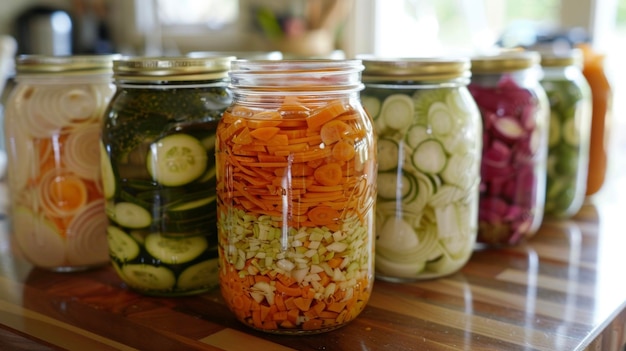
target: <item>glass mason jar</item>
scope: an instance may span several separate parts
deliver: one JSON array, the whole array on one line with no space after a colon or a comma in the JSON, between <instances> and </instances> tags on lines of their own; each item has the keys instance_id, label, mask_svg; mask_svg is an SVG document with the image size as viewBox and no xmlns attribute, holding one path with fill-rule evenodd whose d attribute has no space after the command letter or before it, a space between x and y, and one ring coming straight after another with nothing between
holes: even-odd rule
<instances>
[{"instance_id":1,"label":"glass mason jar","mask_svg":"<svg viewBox=\"0 0 626 351\"><path fill-rule=\"evenodd\" d=\"M482 136L482 125L480 113L467 88L470 71L469 59L371 59L364 59L363 81L366 87L361 96L364 106L373 119L377 135L378 163L376 218L376 277L384 280L403 281L432 278L448 275L460 269L470 257L476 242Z\"/></svg>"},{"instance_id":2,"label":"glass mason jar","mask_svg":"<svg viewBox=\"0 0 626 351\"><path fill-rule=\"evenodd\" d=\"M27 55L16 58L16 84L7 100L5 115L5 134L8 162L8 176L11 221L14 237L25 258L38 267L61 272L83 270L108 264L108 255L106 234L107 220L100 171L100 149L97 141L100 137L102 116L109 101L115 90L111 77L114 55L74 56L44 56Z\"/></svg>"},{"instance_id":3,"label":"glass mason jar","mask_svg":"<svg viewBox=\"0 0 626 351\"><path fill-rule=\"evenodd\" d=\"M543 220L546 176L548 130L549 124L549 106L546 94L539 82L541 74L539 53L531 51L506 51L501 53L472 58L472 77L469 89L480 109L483 121L483 154L481 164L481 177L479 211L479 229L477 242L490 245L513 245L535 234Z\"/></svg>"},{"instance_id":4,"label":"glass mason jar","mask_svg":"<svg viewBox=\"0 0 626 351\"><path fill-rule=\"evenodd\" d=\"M359 100L359 91L363 88L360 77L363 67L360 60L264 61L238 61L232 62L231 77L234 101L224 114L217 131L217 166L218 224L220 259L220 287L227 305L241 322L255 329L278 334L295 334L318 333L338 328L355 318L364 308L371 294L374 276L374 206L376 194L376 150L373 127Z\"/></svg>"},{"instance_id":5,"label":"glass mason jar","mask_svg":"<svg viewBox=\"0 0 626 351\"><path fill-rule=\"evenodd\" d=\"M591 90L581 71L582 59L580 50L571 50L566 53L541 53L541 65L544 73L541 84L547 94L550 105L550 116L548 146L547 177L545 205L545 215L554 217L567 218L576 214L584 202L588 170L589 144L591 124Z\"/></svg>"},{"instance_id":6,"label":"glass mason jar","mask_svg":"<svg viewBox=\"0 0 626 351\"><path fill-rule=\"evenodd\" d=\"M198 58L168 57L155 58L137 57L114 61L113 70L117 90L105 115L101 146L103 179L109 219L108 238L111 260L120 277L131 288L147 295L173 296L199 294L218 285L217 258L215 134L218 122L223 112L232 101L228 86L228 71L231 57Z\"/></svg>"},{"instance_id":7,"label":"glass mason jar","mask_svg":"<svg viewBox=\"0 0 626 351\"><path fill-rule=\"evenodd\" d=\"M588 173L586 188L586 196L592 196L601 190L605 182L608 167L613 98L613 89L605 71L605 55L596 51L588 44L580 44L578 47L583 51L583 66L582 71L591 89L592 101L592 107L591 128Z\"/></svg>"}]
</instances>

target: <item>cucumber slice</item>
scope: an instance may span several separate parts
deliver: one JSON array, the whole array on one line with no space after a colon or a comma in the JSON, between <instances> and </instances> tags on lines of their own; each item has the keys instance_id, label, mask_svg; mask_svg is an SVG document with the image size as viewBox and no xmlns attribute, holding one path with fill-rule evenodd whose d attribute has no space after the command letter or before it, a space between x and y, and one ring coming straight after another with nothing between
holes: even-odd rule
<instances>
[{"instance_id":1,"label":"cucumber slice","mask_svg":"<svg viewBox=\"0 0 626 351\"><path fill-rule=\"evenodd\" d=\"M208 287L214 287L219 284L218 267L218 258L207 260L193 265L185 269L178 277L177 287L182 290L191 290Z\"/></svg>"},{"instance_id":2,"label":"cucumber slice","mask_svg":"<svg viewBox=\"0 0 626 351\"><path fill-rule=\"evenodd\" d=\"M152 215L144 208L131 202L121 202L114 205L113 212L113 216L112 220L124 227L136 229L148 227L152 222Z\"/></svg>"},{"instance_id":3,"label":"cucumber slice","mask_svg":"<svg viewBox=\"0 0 626 351\"><path fill-rule=\"evenodd\" d=\"M416 193L416 180L404 173L389 172L385 173L378 173L377 178L377 193L379 197L385 200L400 199L406 199L415 197Z\"/></svg>"},{"instance_id":4,"label":"cucumber slice","mask_svg":"<svg viewBox=\"0 0 626 351\"><path fill-rule=\"evenodd\" d=\"M109 250L111 256L116 259L123 262L132 260L138 256L140 251L140 248L136 241L124 231L114 226L107 226L107 234Z\"/></svg>"},{"instance_id":5,"label":"cucumber slice","mask_svg":"<svg viewBox=\"0 0 626 351\"><path fill-rule=\"evenodd\" d=\"M399 146L397 142L393 140L386 138L379 139L377 144L378 154L378 169L383 172L392 170L398 167L399 157Z\"/></svg>"},{"instance_id":6,"label":"cucumber slice","mask_svg":"<svg viewBox=\"0 0 626 351\"><path fill-rule=\"evenodd\" d=\"M413 153L412 158L414 167L423 173L436 174L442 171L445 167L447 162L447 158L442 144L436 140L427 140L419 144Z\"/></svg>"},{"instance_id":7,"label":"cucumber slice","mask_svg":"<svg viewBox=\"0 0 626 351\"><path fill-rule=\"evenodd\" d=\"M361 101L364 108L373 120L376 120L378 117L380 112L381 106L380 100L375 97L371 96L369 96L361 95Z\"/></svg>"},{"instance_id":8,"label":"cucumber slice","mask_svg":"<svg viewBox=\"0 0 626 351\"><path fill-rule=\"evenodd\" d=\"M409 127L413 122L414 104L412 98L404 94L394 94L387 97L384 101L381 108L380 117L384 119L385 123L389 128L397 130L403 130Z\"/></svg>"},{"instance_id":9,"label":"cucumber slice","mask_svg":"<svg viewBox=\"0 0 626 351\"><path fill-rule=\"evenodd\" d=\"M406 135L406 140L408 145L412 148L416 148L422 142L431 138L431 135L429 131L426 126L420 125L413 125L408 131Z\"/></svg>"},{"instance_id":10,"label":"cucumber slice","mask_svg":"<svg viewBox=\"0 0 626 351\"><path fill-rule=\"evenodd\" d=\"M177 238L164 237L159 233L152 233L145 238L145 247L150 255L166 264L178 264L188 262L198 257L208 246L208 242L204 237L200 236Z\"/></svg>"},{"instance_id":11,"label":"cucumber slice","mask_svg":"<svg viewBox=\"0 0 626 351\"><path fill-rule=\"evenodd\" d=\"M424 269L426 264L426 260L416 260L413 262L396 262L379 255L376 258L376 270L384 280L384 275L402 278L417 278L421 274Z\"/></svg>"},{"instance_id":12,"label":"cucumber slice","mask_svg":"<svg viewBox=\"0 0 626 351\"><path fill-rule=\"evenodd\" d=\"M580 133L579 129L576 124L576 119L572 117L567 119L563 124L562 129L563 127L562 134L563 140L568 144L575 147L579 146L580 142ZM551 132L553 126L551 122L550 127L549 126Z\"/></svg>"},{"instance_id":13,"label":"cucumber slice","mask_svg":"<svg viewBox=\"0 0 626 351\"><path fill-rule=\"evenodd\" d=\"M131 264L129 265L125 265L121 268L122 278L130 287L147 291L167 291L172 289L176 282L175 274L169 269L163 266L154 266L143 264Z\"/></svg>"},{"instance_id":14,"label":"cucumber slice","mask_svg":"<svg viewBox=\"0 0 626 351\"><path fill-rule=\"evenodd\" d=\"M108 154L102 141L100 141L100 156L101 174L103 185L103 194L106 199L110 199L114 196L116 188L116 183L110 159Z\"/></svg>"},{"instance_id":15,"label":"cucumber slice","mask_svg":"<svg viewBox=\"0 0 626 351\"><path fill-rule=\"evenodd\" d=\"M147 169L154 180L165 186L179 186L187 184L198 178L204 173L208 162L207 151L199 140L187 134L172 134L161 139L153 143L150 148L146 162Z\"/></svg>"},{"instance_id":16,"label":"cucumber slice","mask_svg":"<svg viewBox=\"0 0 626 351\"><path fill-rule=\"evenodd\" d=\"M554 112L552 112L550 117L549 128L548 146L551 147L557 145L560 140L561 136L561 130L560 119L558 115Z\"/></svg>"},{"instance_id":17,"label":"cucumber slice","mask_svg":"<svg viewBox=\"0 0 626 351\"><path fill-rule=\"evenodd\" d=\"M453 116L452 112L445 103L439 102L434 102L430 107L428 113L428 119L434 135L438 136L442 136L447 135L452 132L455 128Z\"/></svg>"}]
</instances>

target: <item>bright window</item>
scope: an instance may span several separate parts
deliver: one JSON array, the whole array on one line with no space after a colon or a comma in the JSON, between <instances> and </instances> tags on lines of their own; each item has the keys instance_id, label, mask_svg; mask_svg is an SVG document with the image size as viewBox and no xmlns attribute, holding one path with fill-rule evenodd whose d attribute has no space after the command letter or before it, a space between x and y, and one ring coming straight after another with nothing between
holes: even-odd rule
<instances>
[{"instance_id":1,"label":"bright window","mask_svg":"<svg viewBox=\"0 0 626 351\"><path fill-rule=\"evenodd\" d=\"M221 28L235 21L238 15L238 0L157 0L157 12L160 23L164 26L205 26L216 29Z\"/></svg>"}]
</instances>

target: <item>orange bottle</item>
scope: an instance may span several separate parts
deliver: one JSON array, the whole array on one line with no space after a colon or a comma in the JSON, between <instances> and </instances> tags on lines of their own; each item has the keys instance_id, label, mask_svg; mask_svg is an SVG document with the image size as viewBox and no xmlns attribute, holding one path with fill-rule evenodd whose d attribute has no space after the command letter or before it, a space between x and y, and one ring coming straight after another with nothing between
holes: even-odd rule
<instances>
[{"instance_id":1,"label":"orange bottle","mask_svg":"<svg viewBox=\"0 0 626 351\"><path fill-rule=\"evenodd\" d=\"M591 130L588 174L586 195L589 196L594 194L600 190L605 180L608 159L609 131L608 127L610 120L612 101L612 88L605 74L604 60L605 56L596 52L587 44L580 44L579 48L583 51L584 59L583 74L587 80L590 86L592 94L592 105L593 103Z\"/></svg>"}]
</instances>

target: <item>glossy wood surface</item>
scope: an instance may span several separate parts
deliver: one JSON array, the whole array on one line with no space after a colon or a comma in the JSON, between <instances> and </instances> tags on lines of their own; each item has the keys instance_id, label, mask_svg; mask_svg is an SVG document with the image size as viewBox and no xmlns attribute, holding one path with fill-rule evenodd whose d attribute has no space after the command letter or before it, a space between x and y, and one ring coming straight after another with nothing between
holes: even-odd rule
<instances>
[{"instance_id":1,"label":"glossy wood surface","mask_svg":"<svg viewBox=\"0 0 626 351\"><path fill-rule=\"evenodd\" d=\"M20 257L12 244L6 218L2 215L0 235L0 350L246 350L584 350L622 350L626 340L626 177L617 172L603 193L588 203L575 218L568 220L546 220L535 237L519 246L475 251L470 261L460 272L444 278L405 284L376 281L370 303L358 318L343 328L323 334L308 336L280 336L256 332L238 323L225 306L218 290L195 297L173 298L158 298L143 296L126 288L110 267L79 273L55 273L34 268ZM6 189L1 189L0 198L4 200Z\"/></svg>"}]
</instances>

